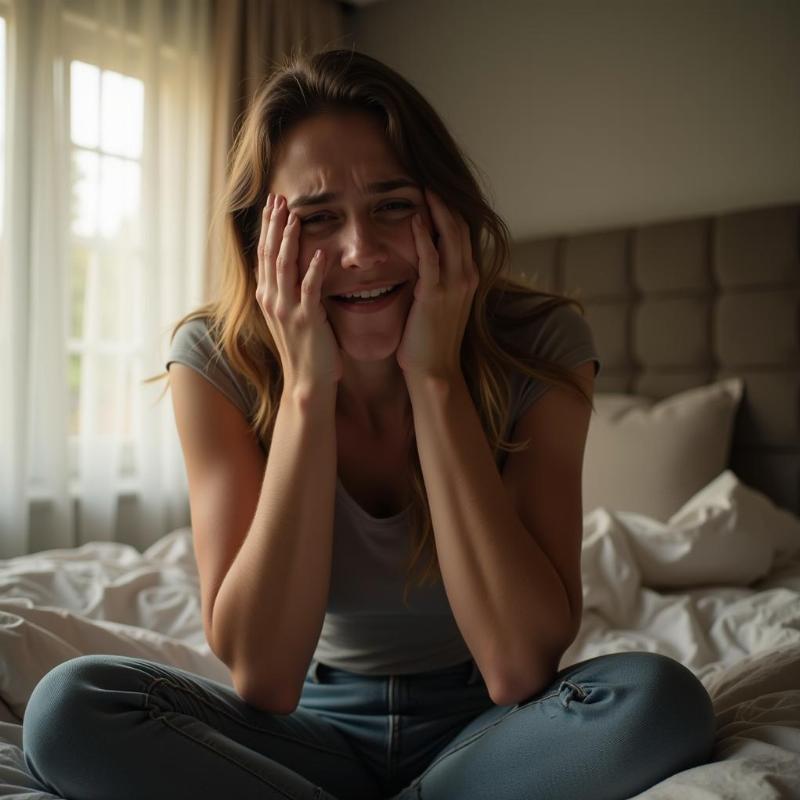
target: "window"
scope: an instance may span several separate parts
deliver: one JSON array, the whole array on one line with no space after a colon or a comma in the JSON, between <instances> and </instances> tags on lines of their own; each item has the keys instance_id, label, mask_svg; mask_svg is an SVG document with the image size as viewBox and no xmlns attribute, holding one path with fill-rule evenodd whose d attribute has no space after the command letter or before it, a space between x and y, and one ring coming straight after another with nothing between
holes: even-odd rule
<instances>
[{"instance_id":1,"label":"window","mask_svg":"<svg viewBox=\"0 0 800 800\"><path fill-rule=\"evenodd\" d=\"M189 298L199 292L186 284L184 264L193 263L192 277L200 273L206 221L206 158L209 123L206 71L209 63L208 4L189 0L150 3L143 0L110 3L62 0L58 3L19 4L21 28L37 47L30 52L15 46L14 17L0 28L0 56L17 57L6 80L19 81L20 114L15 116L21 137L19 178L23 187L32 184L24 175L36 173L37 202L12 204L6 191L5 213L18 212L21 257L12 276L20 301L27 302L31 281L51 274L57 278L58 296L48 292L48 304L60 306L57 332L46 319L37 348L52 347L64 361L66 383L36 376L36 392L48 399L49 387L60 396L51 404L57 414L63 410L67 442L58 442L58 464L66 445L67 492L79 501L95 474L103 475L101 490L131 497L143 491L142 460L161 457L142 428L162 425L164 414L151 413L142 380L152 373L154 343L161 347L165 328L180 305L175 298ZM36 430L28 435L32 442L27 492L30 499L47 500L57 491L48 471L54 462ZM57 224L57 236L36 252L35 270L24 267L31 230ZM39 135L30 117L54 125L54 136ZM0 19L11 6L0 0ZM166 263L178 265L173 272L159 268ZM58 218L47 220L51 205Z\"/></svg>"},{"instance_id":2,"label":"window","mask_svg":"<svg viewBox=\"0 0 800 800\"><path fill-rule=\"evenodd\" d=\"M106 26L103 31L104 45L98 48L97 21L80 13L80 9L70 2L64 12L67 69L65 76L69 118L69 279L68 362L70 478L76 493L79 468L78 448L81 438L121 440L121 463L117 465L120 487L137 485L135 444L139 437L143 332L139 330L143 292L142 185L144 141L145 82L143 78L139 20L126 17L126 29Z\"/></svg>"},{"instance_id":3,"label":"window","mask_svg":"<svg viewBox=\"0 0 800 800\"><path fill-rule=\"evenodd\" d=\"M80 382L81 370L96 369L92 379L100 381L103 399L94 422L96 435L113 434L112 421L119 403L126 403L124 436L130 437L133 414L129 404L136 395L131 355L141 335L133 326L140 297L141 230L140 226L143 87L141 80L74 59L69 68L71 192L70 227L70 302L69 377L71 398L70 435L79 436L81 427ZM82 360L88 351L96 354L92 367L82 365Z\"/></svg>"}]
</instances>

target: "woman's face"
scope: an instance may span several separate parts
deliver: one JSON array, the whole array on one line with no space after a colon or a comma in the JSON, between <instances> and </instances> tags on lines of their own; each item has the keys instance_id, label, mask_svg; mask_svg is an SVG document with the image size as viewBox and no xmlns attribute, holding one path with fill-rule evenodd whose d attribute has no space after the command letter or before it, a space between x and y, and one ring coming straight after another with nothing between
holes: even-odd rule
<instances>
[{"instance_id":1,"label":"woman's face","mask_svg":"<svg viewBox=\"0 0 800 800\"><path fill-rule=\"evenodd\" d=\"M432 220L422 189L400 166L385 138L379 122L363 112L321 114L303 121L292 128L280 145L269 190L286 198L289 210L297 214L300 224L298 261L299 281L303 280L314 252L318 247L324 251L327 272L322 287L322 303L337 334L369 335L372 342L384 338L382 352L393 342L395 346L382 355L373 351L372 358L387 357L399 343L403 326L413 299L413 289L418 277L418 257L411 225L412 214L419 212L429 232L433 232ZM406 281L395 300L384 309L369 313L353 313L331 297L355 291L365 284L389 285ZM375 187L371 184L396 180L405 181L407 185ZM331 193L328 199L312 197L323 193Z\"/></svg>"}]
</instances>

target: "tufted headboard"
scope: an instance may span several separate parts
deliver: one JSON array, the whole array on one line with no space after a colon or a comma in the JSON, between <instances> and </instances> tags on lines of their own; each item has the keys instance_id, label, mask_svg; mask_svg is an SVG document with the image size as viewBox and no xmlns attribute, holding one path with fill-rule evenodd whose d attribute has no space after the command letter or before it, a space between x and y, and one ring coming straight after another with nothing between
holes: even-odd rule
<instances>
[{"instance_id":1,"label":"tufted headboard","mask_svg":"<svg viewBox=\"0 0 800 800\"><path fill-rule=\"evenodd\" d=\"M769 496L776 504L800 515L800 203L756 208L664 222L530 239L512 242L511 272L535 287L575 297L584 305L603 363L594 392L632 393L660 399L683 390L735 375L742 377L746 387L735 422L730 467L742 481Z\"/></svg>"}]
</instances>

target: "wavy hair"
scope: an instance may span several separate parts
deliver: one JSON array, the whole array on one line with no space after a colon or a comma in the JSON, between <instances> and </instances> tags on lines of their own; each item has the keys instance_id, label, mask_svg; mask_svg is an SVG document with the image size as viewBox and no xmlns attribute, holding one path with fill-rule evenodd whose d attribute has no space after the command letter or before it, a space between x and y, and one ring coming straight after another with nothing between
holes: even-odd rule
<instances>
[{"instance_id":1,"label":"wavy hair","mask_svg":"<svg viewBox=\"0 0 800 800\"><path fill-rule=\"evenodd\" d=\"M352 49L327 49L311 53L291 53L264 79L248 108L228 156L225 188L213 212L211 230L222 224L221 284L216 298L182 317L173 328L170 342L184 322L203 317L218 351L254 387L257 398L249 423L267 452L281 397L283 379L279 355L256 298L257 242L278 148L289 130L299 122L319 113L360 110L379 118L390 146L409 175L438 194L462 215L469 227L472 252L481 275L463 338L460 361L465 380L496 461L501 450L509 453L525 450L531 442L515 443L504 439L511 403L510 375L515 372L577 392L593 408L592 399L566 367L520 350L497 334L524 325L564 304L573 304L585 315L583 304L575 298L541 291L509 276L510 234L504 221L491 209L473 173L477 168L458 146L429 102L402 76L378 60ZM414 586L432 585L441 580L427 495L414 438L408 446L411 468L409 477L411 554L406 566L406 583L403 599L406 607L412 572L426 551L430 554L423 573L414 577ZM148 383L169 377L166 371L142 381ZM528 308L525 299L536 299L535 308Z\"/></svg>"}]
</instances>

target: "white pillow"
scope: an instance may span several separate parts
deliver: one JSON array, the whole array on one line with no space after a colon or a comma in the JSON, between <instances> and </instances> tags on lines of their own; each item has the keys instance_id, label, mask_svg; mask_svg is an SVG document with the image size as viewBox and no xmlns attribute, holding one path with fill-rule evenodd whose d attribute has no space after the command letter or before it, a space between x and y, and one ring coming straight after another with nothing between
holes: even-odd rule
<instances>
[{"instance_id":1,"label":"white pillow","mask_svg":"<svg viewBox=\"0 0 800 800\"><path fill-rule=\"evenodd\" d=\"M765 494L743 483L732 470L727 469L693 497L665 524L631 512L614 512L614 517L625 527L629 547L639 567L642 584L657 590L712 585L749 586L792 562L800 553L800 517L778 506Z\"/></svg>"},{"instance_id":2,"label":"white pillow","mask_svg":"<svg viewBox=\"0 0 800 800\"><path fill-rule=\"evenodd\" d=\"M715 383L696 387L658 401L638 395L595 393L594 400L596 412L592 414L584 456L583 477L583 514L601 506L610 510L636 512L665 523L683 504L720 474L728 465L734 419L743 393L744 383L738 376Z\"/></svg>"},{"instance_id":3,"label":"white pillow","mask_svg":"<svg viewBox=\"0 0 800 800\"><path fill-rule=\"evenodd\" d=\"M66 609L34 606L29 598L0 599L0 696L10 711L21 720L30 695L38 681L52 668L68 659L87 654L127 655L177 667L232 687L232 680L229 670L213 653L207 644L198 647L154 631L116 622L89 619Z\"/></svg>"}]
</instances>

